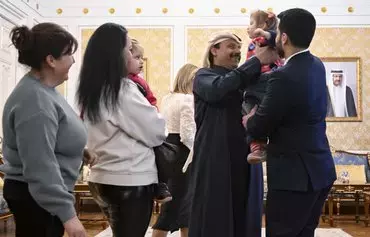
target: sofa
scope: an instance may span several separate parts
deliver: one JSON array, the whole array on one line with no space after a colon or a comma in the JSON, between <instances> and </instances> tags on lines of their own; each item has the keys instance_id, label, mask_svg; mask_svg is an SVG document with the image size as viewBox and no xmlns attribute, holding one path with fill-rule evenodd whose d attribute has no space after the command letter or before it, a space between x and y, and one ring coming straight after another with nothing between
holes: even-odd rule
<instances>
[{"instance_id":1,"label":"sofa","mask_svg":"<svg viewBox=\"0 0 370 237\"><path fill-rule=\"evenodd\" d=\"M350 151L336 150L332 153L333 157L337 174L337 178L336 184L363 184L370 183L370 167L369 163L370 159L370 152L365 151L359 152L361 151Z\"/></svg>"}]
</instances>

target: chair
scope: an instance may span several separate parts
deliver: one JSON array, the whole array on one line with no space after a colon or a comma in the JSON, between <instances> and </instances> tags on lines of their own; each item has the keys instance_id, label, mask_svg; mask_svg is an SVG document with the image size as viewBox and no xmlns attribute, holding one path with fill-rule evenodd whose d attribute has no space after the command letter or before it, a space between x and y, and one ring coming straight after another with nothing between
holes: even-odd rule
<instances>
[{"instance_id":1,"label":"chair","mask_svg":"<svg viewBox=\"0 0 370 237\"><path fill-rule=\"evenodd\" d=\"M337 174L337 179L331 191L328 196L329 217L330 225L334 226L334 220L344 220L344 218L333 218L334 207L336 207L336 216L340 217L340 209L342 205L353 206L355 207L355 219L350 218L349 220L355 220L357 224L360 221L364 221L366 226L368 225L368 220L360 218L359 211L360 206L365 206L365 192L370 191L370 167L369 163L370 157L370 153L364 152L354 152L338 150L332 152ZM325 207L324 205L322 219L324 223L327 218L325 215Z\"/></svg>"},{"instance_id":2,"label":"chair","mask_svg":"<svg viewBox=\"0 0 370 237\"><path fill-rule=\"evenodd\" d=\"M369 165L370 157L370 153L351 152L347 151L338 150L333 153L333 157L338 177L338 182L341 182L342 175L348 175L349 182L352 184L359 184L370 183L370 163ZM346 172L346 174L342 174Z\"/></svg>"},{"instance_id":3,"label":"chair","mask_svg":"<svg viewBox=\"0 0 370 237\"><path fill-rule=\"evenodd\" d=\"M4 222L4 226L5 232L7 227L7 222L13 215L10 211L4 198L3 197L3 192L2 188L3 188L1 184L0 191L0 220L3 220ZM2 137L0 137L0 165L3 164L2 146ZM4 174L4 173L0 172L0 180L3 184Z\"/></svg>"}]
</instances>

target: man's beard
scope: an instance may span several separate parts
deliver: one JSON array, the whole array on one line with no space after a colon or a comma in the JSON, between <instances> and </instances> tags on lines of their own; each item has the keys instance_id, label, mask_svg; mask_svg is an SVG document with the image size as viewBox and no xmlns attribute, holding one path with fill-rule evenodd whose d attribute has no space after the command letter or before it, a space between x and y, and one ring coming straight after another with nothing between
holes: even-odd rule
<instances>
[{"instance_id":1,"label":"man's beard","mask_svg":"<svg viewBox=\"0 0 370 237\"><path fill-rule=\"evenodd\" d=\"M282 42L283 41L279 40L278 41L276 44L276 46L277 52L280 58L285 58L285 54L283 49Z\"/></svg>"},{"instance_id":2,"label":"man's beard","mask_svg":"<svg viewBox=\"0 0 370 237\"><path fill-rule=\"evenodd\" d=\"M334 86L341 86L342 82L341 80L334 80L333 83Z\"/></svg>"}]
</instances>

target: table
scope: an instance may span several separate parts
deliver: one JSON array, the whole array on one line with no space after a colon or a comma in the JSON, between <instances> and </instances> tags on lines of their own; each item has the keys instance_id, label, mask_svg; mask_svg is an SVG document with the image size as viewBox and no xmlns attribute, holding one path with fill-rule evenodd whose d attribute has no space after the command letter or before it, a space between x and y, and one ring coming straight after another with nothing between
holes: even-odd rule
<instances>
[{"instance_id":1,"label":"table","mask_svg":"<svg viewBox=\"0 0 370 237\"><path fill-rule=\"evenodd\" d=\"M369 225L370 220L369 216L370 200L370 192L365 191L363 194L364 194L364 200L365 216L365 220L364 220L366 227Z\"/></svg>"},{"instance_id":2,"label":"table","mask_svg":"<svg viewBox=\"0 0 370 237\"><path fill-rule=\"evenodd\" d=\"M357 224L358 222L363 221L367 227L369 223L369 216L370 194L370 184L334 184L330 192L329 192L327 200L329 212L329 217L326 217L325 212L325 206L324 204L322 219L325 222L328 218L330 226L334 226L334 220L355 220ZM334 204L336 204L337 213L336 216L340 216L340 207L343 202L351 203L355 203L356 213L354 219L348 218L335 218L333 212L334 214ZM359 208L362 203L365 209L365 218L361 218L359 214Z\"/></svg>"},{"instance_id":3,"label":"table","mask_svg":"<svg viewBox=\"0 0 370 237\"><path fill-rule=\"evenodd\" d=\"M103 216L104 217L99 219L93 218L80 218L79 216L81 212L81 201L84 199L89 199L93 200L93 199L90 192L89 187L87 182L79 182L77 183L76 183L74 191L75 197L75 207L77 215L78 216L80 221L91 221L96 222L100 221L104 222L102 224L103 229L107 228L107 220L104 214Z\"/></svg>"}]
</instances>

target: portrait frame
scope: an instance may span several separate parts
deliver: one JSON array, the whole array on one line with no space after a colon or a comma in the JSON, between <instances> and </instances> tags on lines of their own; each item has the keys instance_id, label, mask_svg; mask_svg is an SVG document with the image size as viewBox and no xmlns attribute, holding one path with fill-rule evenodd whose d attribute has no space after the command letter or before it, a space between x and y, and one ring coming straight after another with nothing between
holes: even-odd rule
<instances>
[{"instance_id":1,"label":"portrait frame","mask_svg":"<svg viewBox=\"0 0 370 237\"><path fill-rule=\"evenodd\" d=\"M332 122L362 122L362 98L361 61L360 57L321 57L321 59L324 64L326 72L326 76L328 99L328 114L325 121ZM335 116L332 102L333 98L333 89L331 89L332 85L329 85L329 83L334 83L333 78L333 74L338 71L346 78L342 79L345 83L346 87L343 91L345 98L342 99L342 104L344 100L345 102L347 116Z\"/></svg>"}]
</instances>

